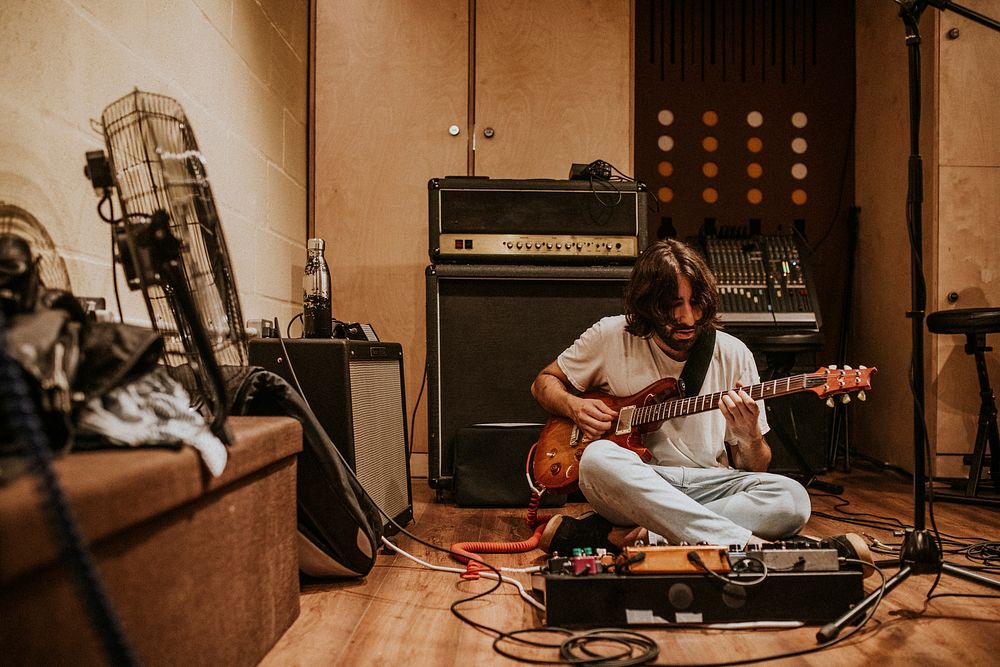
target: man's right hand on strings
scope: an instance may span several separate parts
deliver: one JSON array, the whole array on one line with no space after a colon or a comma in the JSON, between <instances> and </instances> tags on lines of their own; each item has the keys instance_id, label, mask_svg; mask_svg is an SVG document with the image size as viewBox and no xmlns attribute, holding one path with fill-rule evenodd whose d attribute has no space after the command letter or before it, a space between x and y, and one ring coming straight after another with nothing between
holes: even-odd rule
<instances>
[{"instance_id":1,"label":"man's right hand on strings","mask_svg":"<svg viewBox=\"0 0 1000 667\"><path fill-rule=\"evenodd\" d=\"M595 440L611 429L618 412L599 399L591 399L573 396L569 403L571 410L570 417L574 422L591 440Z\"/></svg>"}]
</instances>

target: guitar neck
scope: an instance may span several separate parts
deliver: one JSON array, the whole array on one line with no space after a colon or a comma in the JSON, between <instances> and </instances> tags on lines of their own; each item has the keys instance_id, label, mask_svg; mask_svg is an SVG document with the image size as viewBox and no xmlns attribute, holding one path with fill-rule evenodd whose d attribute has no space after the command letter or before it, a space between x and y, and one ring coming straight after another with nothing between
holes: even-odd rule
<instances>
[{"instance_id":1,"label":"guitar neck","mask_svg":"<svg viewBox=\"0 0 1000 667\"><path fill-rule=\"evenodd\" d=\"M674 418L717 409L720 401L726 391L685 398L676 398L660 403L638 407L631 423L637 425L663 421ZM762 400L805 391L817 386L821 386L826 380L813 374L800 374L741 388L754 400Z\"/></svg>"}]
</instances>

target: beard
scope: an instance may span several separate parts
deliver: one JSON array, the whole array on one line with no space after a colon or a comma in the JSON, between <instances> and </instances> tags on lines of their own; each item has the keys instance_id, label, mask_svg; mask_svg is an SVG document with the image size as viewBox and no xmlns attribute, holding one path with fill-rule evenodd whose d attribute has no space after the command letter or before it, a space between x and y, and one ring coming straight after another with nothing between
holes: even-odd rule
<instances>
[{"instance_id":1,"label":"beard","mask_svg":"<svg viewBox=\"0 0 1000 667\"><path fill-rule=\"evenodd\" d=\"M703 331L703 326L697 325L690 327L668 326L659 326L656 330L656 334L667 347L676 352L681 356L685 358L699 338ZM693 336L687 336L687 332L693 332ZM678 337L678 334L685 334L685 337Z\"/></svg>"}]
</instances>

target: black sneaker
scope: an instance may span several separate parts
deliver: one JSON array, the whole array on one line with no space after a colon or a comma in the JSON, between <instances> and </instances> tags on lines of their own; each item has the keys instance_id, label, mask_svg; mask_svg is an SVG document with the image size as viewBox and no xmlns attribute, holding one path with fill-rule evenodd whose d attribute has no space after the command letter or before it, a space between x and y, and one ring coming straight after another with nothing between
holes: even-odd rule
<instances>
[{"instance_id":1,"label":"black sneaker","mask_svg":"<svg viewBox=\"0 0 1000 667\"><path fill-rule=\"evenodd\" d=\"M558 553L564 556L571 556L573 548L604 548L610 553L616 554L621 550L607 540L614 525L595 512L589 512L576 518L558 514L549 520L539 540L539 548L549 554Z\"/></svg>"}]
</instances>

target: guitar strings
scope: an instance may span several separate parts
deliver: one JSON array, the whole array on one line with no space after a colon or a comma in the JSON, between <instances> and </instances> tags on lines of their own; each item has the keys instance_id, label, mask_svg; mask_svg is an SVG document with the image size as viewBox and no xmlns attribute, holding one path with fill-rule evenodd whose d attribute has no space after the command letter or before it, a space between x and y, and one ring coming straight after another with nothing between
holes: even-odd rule
<instances>
[{"instance_id":1,"label":"guitar strings","mask_svg":"<svg viewBox=\"0 0 1000 667\"><path fill-rule=\"evenodd\" d=\"M688 414L706 411L715 408L725 392L715 393L692 397L671 399L658 404L636 407L632 421L633 426L652 422L656 422ZM751 398L757 399L777 395L779 385L785 384L785 392L819 386L828 382L829 378L812 374L802 374L765 382L746 388Z\"/></svg>"}]
</instances>

